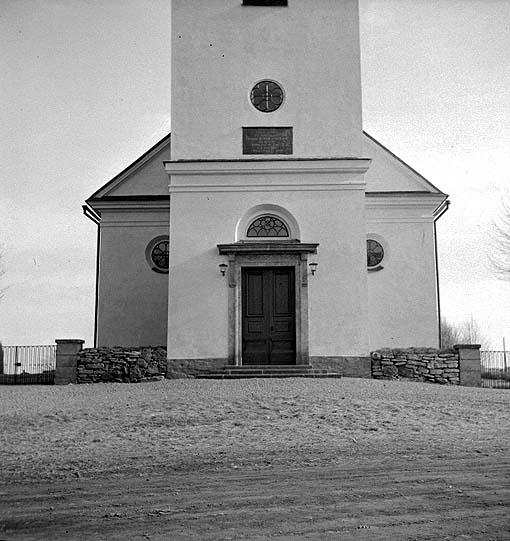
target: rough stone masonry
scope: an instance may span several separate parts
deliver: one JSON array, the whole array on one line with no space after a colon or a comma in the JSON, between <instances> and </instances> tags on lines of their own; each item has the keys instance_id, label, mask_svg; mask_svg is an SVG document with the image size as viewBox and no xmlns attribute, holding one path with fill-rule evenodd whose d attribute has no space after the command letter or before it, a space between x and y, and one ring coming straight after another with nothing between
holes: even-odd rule
<instances>
[{"instance_id":1,"label":"rough stone masonry","mask_svg":"<svg viewBox=\"0 0 510 541\"><path fill-rule=\"evenodd\" d=\"M431 348L408 348L406 349L382 349L371 353L372 367L372 377L378 379L397 379L401 378L445 384L451 384L460 385L459 355L455 350L451 349L440 350Z\"/></svg>"},{"instance_id":2,"label":"rough stone masonry","mask_svg":"<svg viewBox=\"0 0 510 541\"><path fill-rule=\"evenodd\" d=\"M166 354L166 348L162 347L150 348L123 348L119 347L109 348L100 348L86 349L79 352L77 360L77 383L108 382L135 382L159 380L165 378L167 365Z\"/></svg>"}]
</instances>

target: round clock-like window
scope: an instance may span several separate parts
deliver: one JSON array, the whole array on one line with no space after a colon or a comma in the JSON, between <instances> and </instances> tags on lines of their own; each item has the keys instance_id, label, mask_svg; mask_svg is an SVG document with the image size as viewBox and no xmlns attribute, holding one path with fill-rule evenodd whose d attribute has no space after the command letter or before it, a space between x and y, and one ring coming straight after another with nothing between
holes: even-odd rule
<instances>
[{"instance_id":1,"label":"round clock-like window","mask_svg":"<svg viewBox=\"0 0 510 541\"><path fill-rule=\"evenodd\" d=\"M167 235L162 235L153 239L148 244L145 251L146 261L152 270L158 273L169 273L169 239Z\"/></svg>"},{"instance_id":2,"label":"round clock-like window","mask_svg":"<svg viewBox=\"0 0 510 541\"><path fill-rule=\"evenodd\" d=\"M251 102L255 108L262 112L268 113L277 110L282 105L284 97L283 90L280 85L273 81L265 80L256 84L253 88L250 96Z\"/></svg>"},{"instance_id":3,"label":"round clock-like window","mask_svg":"<svg viewBox=\"0 0 510 541\"><path fill-rule=\"evenodd\" d=\"M367 239L367 265L369 269L374 269L374 267L378 267L382 261L384 257L384 250L382 245L378 241L371 239Z\"/></svg>"},{"instance_id":4,"label":"round clock-like window","mask_svg":"<svg viewBox=\"0 0 510 541\"><path fill-rule=\"evenodd\" d=\"M168 271L169 265L169 240L162 240L155 245L152 249L151 254L151 259L153 263L158 269Z\"/></svg>"}]
</instances>

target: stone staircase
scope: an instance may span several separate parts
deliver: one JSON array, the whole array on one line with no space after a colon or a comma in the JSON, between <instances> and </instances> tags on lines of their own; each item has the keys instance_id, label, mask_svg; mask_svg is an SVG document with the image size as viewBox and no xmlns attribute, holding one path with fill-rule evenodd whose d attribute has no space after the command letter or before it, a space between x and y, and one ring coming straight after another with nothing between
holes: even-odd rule
<instances>
[{"instance_id":1,"label":"stone staircase","mask_svg":"<svg viewBox=\"0 0 510 541\"><path fill-rule=\"evenodd\" d=\"M241 379L264 378L327 378L341 378L341 375L326 369L318 369L314 368L310 365L247 365L243 366L226 366L221 369L216 371L207 372L194 376L198 379Z\"/></svg>"}]
</instances>

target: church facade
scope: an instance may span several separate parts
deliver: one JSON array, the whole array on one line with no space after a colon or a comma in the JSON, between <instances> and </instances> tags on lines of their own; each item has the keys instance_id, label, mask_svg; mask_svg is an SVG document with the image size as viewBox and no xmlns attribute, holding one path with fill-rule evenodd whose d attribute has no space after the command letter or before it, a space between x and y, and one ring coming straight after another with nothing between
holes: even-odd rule
<instances>
[{"instance_id":1,"label":"church facade","mask_svg":"<svg viewBox=\"0 0 510 541\"><path fill-rule=\"evenodd\" d=\"M99 226L95 341L97 346L166 345L169 360L197 363L213 360L220 365L308 364L314 360L362 356L381 347L438 346L438 299L435 222L447 207L447 196L362 130L358 4L356 0L193 0L172 0L172 133L87 199L86 212Z\"/></svg>"}]
</instances>

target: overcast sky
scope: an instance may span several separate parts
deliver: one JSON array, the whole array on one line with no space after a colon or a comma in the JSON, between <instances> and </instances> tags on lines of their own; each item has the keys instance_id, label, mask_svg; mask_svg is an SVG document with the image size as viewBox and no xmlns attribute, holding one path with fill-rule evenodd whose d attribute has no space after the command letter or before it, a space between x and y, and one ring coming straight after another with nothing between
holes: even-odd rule
<instances>
[{"instance_id":1,"label":"overcast sky","mask_svg":"<svg viewBox=\"0 0 510 541\"><path fill-rule=\"evenodd\" d=\"M2 106L0 110L0 211L0 237L7 290L0 304L0 339L5 344L52 343L55 338L84 338L91 347L93 334L96 227L81 214L81 205L88 196L170 131L170 0L2 0L0 4L0 54ZM510 282L499 279L490 265L489 254L496 249L490 237L502 197L509 195L510 147L510 0L360 0L364 129L449 195L453 205L438 224L441 303L443 314L454 322L474 317L492 347L500 350L503 335L510 343Z\"/></svg>"}]
</instances>

